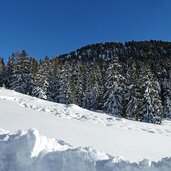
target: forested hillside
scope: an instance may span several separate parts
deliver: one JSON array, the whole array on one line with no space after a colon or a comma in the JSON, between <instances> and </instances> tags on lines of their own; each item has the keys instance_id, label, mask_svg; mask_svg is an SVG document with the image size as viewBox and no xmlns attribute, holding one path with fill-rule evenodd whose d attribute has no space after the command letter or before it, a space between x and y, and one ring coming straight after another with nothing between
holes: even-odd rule
<instances>
[{"instance_id":1,"label":"forested hillside","mask_svg":"<svg viewBox=\"0 0 171 171\"><path fill-rule=\"evenodd\" d=\"M4 86L7 88L12 89L25 94L29 94L43 99L66 104L73 103L85 108L93 110L102 110L112 115L116 115L141 121L160 124L164 117L171 117L171 42L151 41L133 42L119 43L101 43L87 46L70 53L59 56L53 59L49 59L47 56L41 61L37 61L35 57L30 57L25 51L13 53L5 65L2 57L0 60L0 86Z\"/></svg>"}]
</instances>

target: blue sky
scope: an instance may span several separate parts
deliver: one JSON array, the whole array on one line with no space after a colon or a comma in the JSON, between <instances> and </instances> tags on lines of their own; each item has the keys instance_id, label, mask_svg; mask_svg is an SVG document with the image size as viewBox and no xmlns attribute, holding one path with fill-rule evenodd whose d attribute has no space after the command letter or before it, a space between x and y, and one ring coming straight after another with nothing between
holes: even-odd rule
<instances>
[{"instance_id":1,"label":"blue sky","mask_svg":"<svg viewBox=\"0 0 171 171\"><path fill-rule=\"evenodd\" d=\"M99 42L115 41L144 40L154 39L167 41L171 41L171 0L1 0L0 7L0 55L7 59L13 51L25 49L29 55L39 58L43 58L46 54L50 57L69 52L86 45Z\"/></svg>"}]
</instances>

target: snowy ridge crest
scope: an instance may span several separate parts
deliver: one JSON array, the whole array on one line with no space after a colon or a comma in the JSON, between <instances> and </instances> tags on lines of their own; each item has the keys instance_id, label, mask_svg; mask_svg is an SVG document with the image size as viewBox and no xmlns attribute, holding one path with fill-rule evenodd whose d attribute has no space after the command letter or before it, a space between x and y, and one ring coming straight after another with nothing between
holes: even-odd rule
<instances>
[{"instance_id":1,"label":"snowy ridge crest","mask_svg":"<svg viewBox=\"0 0 171 171\"><path fill-rule=\"evenodd\" d=\"M171 158L165 158L160 161L156 162L152 162L148 160L144 160L138 163L132 163L127 161L120 157L113 157L104 153L99 152L90 147L80 148L74 148L70 145L62 141L58 141L53 138L48 138L39 134L39 132L35 129L31 129L26 132L22 131L12 132L8 132L0 129L0 171L58 171L56 170L63 171L162 171L170 171L171 167Z\"/></svg>"}]
</instances>

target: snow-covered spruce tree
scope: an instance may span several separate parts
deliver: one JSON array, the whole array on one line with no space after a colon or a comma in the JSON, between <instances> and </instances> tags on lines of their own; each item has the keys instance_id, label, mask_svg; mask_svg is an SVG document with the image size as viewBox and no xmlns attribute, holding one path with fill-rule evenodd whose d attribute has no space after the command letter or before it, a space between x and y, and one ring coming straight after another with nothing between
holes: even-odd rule
<instances>
[{"instance_id":1,"label":"snow-covered spruce tree","mask_svg":"<svg viewBox=\"0 0 171 171\"><path fill-rule=\"evenodd\" d=\"M58 95L59 97L59 75L61 68L60 62L58 58L57 58L53 60L52 61L52 65L53 71L51 83L51 97L52 101L56 102L60 102L57 100L59 100Z\"/></svg>"},{"instance_id":2,"label":"snow-covered spruce tree","mask_svg":"<svg viewBox=\"0 0 171 171\"><path fill-rule=\"evenodd\" d=\"M51 97L53 101L58 103L59 101L59 74L58 73L54 73L52 80L51 88L52 92L51 90L52 94L51 92Z\"/></svg>"},{"instance_id":3,"label":"snow-covered spruce tree","mask_svg":"<svg viewBox=\"0 0 171 171\"><path fill-rule=\"evenodd\" d=\"M138 120L145 122L151 123L155 123L160 124L162 120L162 116L163 112L162 103L160 95L161 89L158 80L155 78L150 69L148 65L145 69L145 67L142 68L141 77L140 77L142 84L141 89L142 87L142 97L141 106L139 110L138 117L137 115Z\"/></svg>"},{"instance_id":4,"label":"snow-covered spruce tree","mask_svg":"<svg viewBox=\"0 0 171 171\"><path fill-rule=\"evenodd\" d=\"M51 98L52 88L51 90L52 86L52 81L51 83L52 79L53 71L52 65L48 57L46 56L43 61L39 64L39 67L36 75L34 79L34 85L32 93L32 95L39 98L48 100L52 100Z\"/></svg>"},{"instance_id":5,"label":"snow-covered spruce tree","mask_svg":"<svg viewBox=\"0 0 171 171\"><path fill-rule=\"evenodd\" d=\"M162 92L163 102L163 108L164 112L163 110L164 116L166 118L171 118L171 81L165 78L166 79L163 79L161 84L162 86L162 90L163 94Z\"/></svg>"},{"instance_id":6,"label":"snow-covered spruce tree","mask_svg":"<svg viewBox=\"0 0 171 171\"><path fill-rule=\"evenodd\" d=\"M102 78L101 70L98 64L99 63L87 63L85 67L85 73L86 73L84 77L85 79L85 88L83 94L83 100L82 107L90 109L95 110L99 109L100 103L100 90L102 90L101 86Z\"/></svg>"},{"instance_id":7,"label":"snow-covered spruce tree","mask_svg":"<svg viewBox=\"0 0 171 171\"><path fill-rule=\"evenodd\" d=\"M141 82L139 78L139 67L136 63L135 60L131 59L130 61L128 58L127 66L126 70L127 70L126 74L126 78L125 82L126 86L124 97L124 109L125 117L136 119L136 117L138 109L141 96L140 95L140 88Z\"/></svg>"},{"instance_id":8,"label":"snow-covered spruce tree","mask_svg":"<svg viewBox=\"0 0 171 171\"><path fill-rule=\"evenodd\" d=\"M170 118L171 120L171 90L167 90L164 94L164 117L166 118Z\"/></svg>"},{"instance_id":9,"label":"snow-covered spruce tree","mask_svg":"<svg viewBox=\"0 0 171 171\"><path fill-rule=\"evenodd\" d=\"M34 57L30 57L30 68L31 74L33 78L35 77L38 71L38 66L39 66L38 62Z\"/></svg>"},{"instance_id":10,"label":"snow-covered spruce tree","mask_svg":"<svg viewBox=\"0 0 171 171\"><path fill-rule=\"evenodd\" d=\"M6 69L6 79L5 86L8 88L10 88L10 82L12 74L14 71L14 62L15 64L14 58L14 54L12 54L9 58L7 62Z\"/></svg>"},{"instance_id":11,"label":"snow-covered spruce tree","mask_svg":"<svg viewBox=\"0 0 171 171\"><path fill-rule=\"evenodd\" d=\"M106 74L105 92L104 96L105 104L104 102L103 110L106 111L106 112L114 115L123 116L123 104L124 86L124 78L121 73L122 67L119 63L119 59L118 56L114 56L112 60L112 62L111 60L107 69Z\"/></svg>"},{"instance_id":12,"label":"snow-covered spruce tree","mask_svg":"<svg viewBox=\"0 0 171 171\"><path fill-rule=\"evenodd\" d=\"M11 60L10 62L9 60L9 67L11 67L12 64L12 71L11 68L9 68L8 74L10 74L9 77L9 88L18 92L26 94L30 94L32 90L32 79L31 75L30 68L29 58L26 52L26 51L23 50L20 54L20 52L16 52L12 55Z\"/></svg>"},{"instance_id":13,"label":"snow-covered spruce tree","mask_svg":"<svg viewBox=\"0 0 171 171\"><path fill-rule=\"evenodd\" d=\"M104 66L100 63L102 62L96 62L96 65L94 65L93 70L93 78L92 82L93 80L92 92L92 96L94 100L94 103L93 108L96 110L101 110L103 106L104 102L103 96L104 94L104 81L103 68Z\"/></svg>"},{"instance_id":14,"label":"snow-covered spruce tree","mask_svg":"<svg viewBox=\"0 0 171 171\"><path fill-rule=\"evenodd\" d=\"M5 83L6 78L5 71L5 66L3 58L0 58L0 87L2 87Z\"/></svg>"},{"instance_id":15,"label":"snow-covered spruce tree","mask_svg":"<svg viewBox=\"0 0 171 171\"><path fill-rule=\"evenodd\" d=\"M58 77L59 79L57 87L58 85L58 96L56 97L57 101L57 102L65 104L67 104L71 103L70 100L69 94L71 94L69 87L69 84L71 75L71 71L70 64L67 62L65 62L61 67L61 69L59 73L59 77Z\"/></svg>"},{"instance_id":16,"label":"snow-covered spruce tree","mask_svg":"<svg viewBox=\"0 0 171 171\"><path fill-rule=\"evenodd\" d=\"M83 107L89 109L91 109L91 101L90 103L91 99L91 89L90 78L92 74L91 71L91 67L89 63L87 62L85 65L85 71L84 69L85 74L84 79L85 84L85 88L83 93L82 106Z\"/></svg>"},{"instance_id":17,"label":"snow-covered spruce tree","mask_svg":"<svg viewBox=\"0 0 171 171\"><path fill-rule=\"evenodd\" d=\"M69 101L71 101L71 103L78 104L76 105L82 106L83 90L84 92L85 87L84 80L85 74L85 70L82 66L81 62L79 61L74 64L75 65L70 65L72 72L71 70L71 74L69 84Z\"/></svg>"},{"instance_id":18,"label":"snow-covered spruce tree","mask_svg":"<svg viewBox=\"0 0 171 171\"><path fill-rule=\"evenodd\" d=\"M83 95L85 88L86 84L85 86L85 70L84 65L80 62L78 62L77 67L77 74L76 78L77 76L76 87L76 93L75 91L76 95L77 103L79 106L82 106L83 99Z\"/></svg>"}]
</instances>

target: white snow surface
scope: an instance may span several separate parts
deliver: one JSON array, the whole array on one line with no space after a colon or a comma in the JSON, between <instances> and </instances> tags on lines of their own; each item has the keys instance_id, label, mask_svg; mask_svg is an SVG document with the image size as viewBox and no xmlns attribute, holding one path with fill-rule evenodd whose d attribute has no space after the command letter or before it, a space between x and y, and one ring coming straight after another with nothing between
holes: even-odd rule
<instances>
[{"instance_id":1,"label":"white snow surface","mask_svg":"<svg viewBox=\"0 0 171 171\"><path fill-rule=\"evenodd\" d=\"M142 161L137 163L132 163L123 159L120 157L112 157L104 153L98 152L91 147L79 148L74 148L68 144L62 141L58 141L54 139L50 138L46 138L45 136L41 136L37 130L31 129L26 132L23 131L11 132L0 130L0 171L162 171L170 171L171 165L171 158L165 158L158 162L151 162L147 160Z\"/></svg>"},{"instance_id":2,"label":"white snow surface","mask_svg":"<svg viewBox=\"0 0 171 171\"><path fill-rule=\"evenodd\" d=\"M160 170L165 171L171 170L171 140L171 121L165 120L162 125L156 125L138 122L112 116L103 113L90 111L79 107L73 104L69 105L59 104L42 100L29 96L18 93L14 91L1 88L0 93L0 171L18 171L22 170L27 171L54 171L58 170L69 171L95 171L93 170L102 171L125 171L129 170L158 171ZM40 134L46 135L42 137ZM23 131L16 131L17 130L25 130Z\"/></svg>"}]
</instances>

